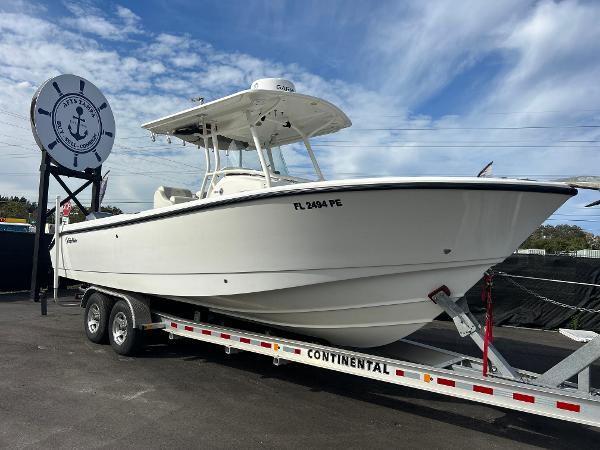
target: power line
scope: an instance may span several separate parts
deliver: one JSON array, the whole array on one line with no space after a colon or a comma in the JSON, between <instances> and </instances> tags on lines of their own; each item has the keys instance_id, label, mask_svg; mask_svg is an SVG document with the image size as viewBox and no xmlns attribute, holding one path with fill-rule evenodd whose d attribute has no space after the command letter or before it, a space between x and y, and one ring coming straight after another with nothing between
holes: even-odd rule
<instances>
[{"instance_id":1,"label":"power line","mask_svg":"<svg viewBox=\"0 0 600 450\"><path fill-rule=\"evenodd\" d=\"M554 221L573 222L600 222L600 220L596 220L576 219L569 219L555 218L549 217L551 218L547 218L546 221Z\"/></svg>"},{"instance_id":2,"label":"power line","mask_svg":"<svg viewBox=\"0 0 600 450\"><path fill-rule=\"evenodd\" d=\"M164 171L153 171L135 172L131 172L129 173L136 174L193 174L198 174L198 172L196 171L190 171L166 170ZM115 167L111 168L111 175L113 175L112 169L113 170L122 170L119 168L113 168ZM115 175L120 176L126 175L128 174L123 174L115 173Z\"/></svg>"},{"instance_id":3,"label":"power line","mask_svg":"<svg viewBox=\"0 0 600 450\"><path fill-rule=\"evenodd\" d=\"M29 120L29 118L19 114L9 111L2 109L0 109L0 113L7 115L8 115L25 120Z\"/></svg>"},{"instance_id":4,"label":"power line","mask_svg":"<svg viewBox=\"0 0 600 450\"><path fill-rule=\"evenodd\" d=\"M1 136L12 138L16 138L14 137L21 138L28 138L33 140L33 136L31 134L27 134L24 137L20 136L11 135L0 133L0 137Z\"/></svg>"},{"instance_id":5,"label":"power line","mask_svg":"<svg viewBox=\"0 0 600 450\"><path fill-rule=\"evenodd\" d=\"M0 159L24 159L28 158L37 157L37 155L32 155L34 154L28 155L16 155L16 154L12 156L3 156L5 155L0 156Z\"/></svg>"},{"instance_id":6,"label":"power line","mask_svg":"<svg viewBox=\"0 0 600 450\"><path fill-rule=\"evenodd\" d=\"M0 124L8 125L17 128L30 131L30 128L23 127L16 124L11 123L2 121L0 121Z\"/></svg>"},{"instance_id":7,"label":"power line","mask_svg":"<svg viewBox=\"0 0 600 450\"><path fill-rule=\"evenodd\" d=\"M455 130L512 130L535 129L548 129L571 128L600 128L600 125L592 124L570 124L568 125L543 125L490 127L412 127L390 128L350 128L345 130L360 131L432 131ZM5 110L0 109L0 113L28 121L28 117ZM134 139L145 137L141 135L139 136L132 136L117 138L120 139ZM29 129L10 123L0 121L0 123L24 129ZM499 112L497 113L487 113L490 114L514 114L518 112ZM406 117L402 115L382 115L381 117ZM582 111L600 111L599 109L581 110ZM524 114L530 112L523 112Z\"/></svg>"},{"instance_id":8,"label":"power line","mask_svg":"<svg viewBox=\"0 0 600 450\"><path fill-rule=\"evenodd\" d=\"M4 154L0 155L0 157L7 157L5 158L14 157L30 157L39 156L34 154L15 153L10 153L8 154Z\"/></svg>"},{"instance_id":9,"label":"power line","mask_svg":"<svg viewBox=\"0 0 600 450\"><path fill-rule=\"evenodd\" d=\"M109 204L153 204L153 202L149 201L145 201L123 200L116 200L104 199L102 203ZM13 200L0 200L0 203L13 203L11 202L21 203L21 202ZM91 202L91 199L79 199L82 203ZM50 199L49 202L50 204Z\"/></svg>"},{"instance_id":10,"label":"power line","mask_svg":"<svg viewBox=\"0 0 600 450\"><path fill-rule=\"evenodd\" d=\"M371 144L367 143L353 144L343 144L355 142L348 140L334 141L317 141L311 144L315 147L364 147L368 148L373 147L395 147L418 148L481 148L529 148L545 148L549 147L562 148L596 148L600 147L599 145L580 145L576 146L570 145L542 144L543 143L536 144L528 143L520 144L513 142L510 144L502 144L491 141L487 143L467 142L452 142L448 143L438 142L429 143L423 142L398 142ZM121 146L121 148L139 152L141 150L167 150L172 151L169 147L163 147L147 146L134 148ZM600 143L600 141L557 141L567 143ZM147 155L151 157L156 155Z\"/></svg>"},{"instance_id":11,"label":"power line","mask_svg":"<svg viewBox=\"0 0 600 450\"><path fill-rule=\"evenodd\" d=\"M520 140L501 140L483 141L479 140L473 141L450 141L446 140L430 141L415 141L407 142L407 144L419 144L423 145L428 144L452 144L456 145L461 144L477 145L488 144L496 144L507 143L516 145L517 144L550 145L554 145L554 143L600 143L600 140L554 140L551 142L542 143L538 141L518 139ZM319 138L315 138L314 142L319 144L332 143L351 143L356 141L354 140L336 140L338 139L316 140Z\"/></svg>"},{"instance_id":12,"label":"power line","mask_svg":"<svg viewBox=\"0 0 600 450\"><path fill-rule=\"evenodd\" d=\"M16 172L0 172L0 175L7 176L31 176L38 175L38 173L17 172Z\"/></svg>"},{"instance_id":13,"label":"power line","mask_svg":"<svg viewBox=\"0 0 600 450\"><path fill-rule=\"evenodd\" d=\"M324 147L357 148L404 148L408 149L413 148L575 148L579 149L594 148L600 148L600 145L565 145L543 144L521 144L499 145L481 144L483 145L472 144L468 145L444 144L430 144L426 145L409 143L411 142L401 143L396 142L389 144L331 144L313 143L312 147Z\"/></svg>"},{"instance_id":14,"label":"power line","mask_svg":"<svg viewBox=\"0 0 600 450\"><path fill-rule=\"evenodd\" d=\"M554 216L564 216L577 217L581 217L596 216L600 217L600 214L569 214L559 213L555 213L551 215Z\"/></svg>"},{"instance_id":15,"label":"power line","mask_svg":"<svg viewBox=\"0 0 600 450\"><path fill-rule=\"evenodd\" d=\"M165 180L176 183L180 182L180 180L176 180L171 178L158 178L152 175L150 175L146 172L133 172L125 169L121 167L117 167L107 166L105 167L116 171L123 171L130 174L146 176L157 180L162 182ZM138 159L142 159L144 158L140 158ZM128 155L131 156L133 155Z\"/></svg>"},{"instance_id":16,"label":"power line","mask_svg":"<svg viewBox=\"0 0 600 450\"><path fill-rule=\"evenodd\" d=\"M110 175L119 176L123 176L129 174L137 174L141 175L152 174L187 174L194 175L199 173L194 170L166 170L138 172L127 170L127 173L118 173L118 171L125 170L121 167L109 166L105 167L115 171ZM382 175L393 177L443 177L447 178L468 177L474 177L473 172L465 173L423 173L415 173L396 175ZM535 177L561 177L565 178L575 176L572 174L528 174L502 173L493 178ZM383 177L379 174L360 172L335 172L336 177L337 176ZM34 172L0 172L0 175L30 175ZM294 173L312 173L312 170L293 170ZM590 177L600 177L600 175L588 175Z\"/></svg>"},{"instance_id":17,"label":"power line","mask_svg":"<svg viewBox=\"0 0 600 450\"><path fill-rule=\"evenodd\" d=\"M164 157L156 155L146 155L142 156L138 154L139 155L136 155L126 154L126 156L132 157L140 159L144 159L149 157L154 158L160 159L185 166L187 166L196 169L203 170L203 168L178 161L174 160ZM125 150L137 151L139 150L129 147L124 146L120 146L116 148L118 149Z\"/></svg>"},{"instance_id":18,"label":"power line","mask_svg":"<svg viewBox=\"0 0 600 450\"><path fill-rule=\"evenodd\" d=\"M586 112L600 112L600 109L574 109L572 110L554 110L532 111L515 111L493 112L479 112L478 115L502 115L525 114L542 114L563 113L572 114ZM404 118L408 116L413 115L414 117L414 112L410 112L409 114L391 114L377 115L377 117L394 118ZM368 117L372 118L374 115L360 114L353 114L352 117ZM461 114L457 112L448 112L443 115L446 116L460 116Z\"/></svg>"},{"instance_id":19,"label":"power line","mask_svg":"<svg viewBox=\"0 0 600 450\"><path fill-rule=\"evenodd\" d=\"M591 124L589 125L586 124L582 125L547 125L500 127L411 127L389 128L354 128L344 129L347 131L351 130L356 131L435 131L458 130L464 131L467 130L514 130L537 129L569 129L573 128L592 129L596 129L600 128L600 125Z\"/></svg>"},{"instance_id":20,"label":"power line","mask_svg":"<svg viewBox=\"0 0 600 450\"><path fill-rule=\"evenodd\" d=\"M150 135L143 135L138 136L134 136L120 137L116 138L119 140L139 139L145 138L149 138L152 136Z\"/></svg>"},{"instance_id":21,"label":"power line","mask_svg":"<svg viewBox=\"0 0 600 450\"><path fill-rule=\"evenodd\" d=\"M591 109L558 110L527 111L511 111L489 112L481 112L477 115L509 115L544 114L567 113L569 114L591 112L600 112L600 109L591 108ZM3 114L11 116L24 120L29 121L29 117L11 111L0 109L0 114ZM408 114L387 114L377 115L378 118L405 118L415 114L413 112ZM461 116L461 113L452 112L448 112L443 115L446 116ZM373 117L373 115L359 114L353 114L352 117ZM124 139L147 137L147 135L133 136Z\"/></svg>"},{"instance_id":22,"label":"power line","mask_svg":"<svg viewBox=\"0 0 600 450\"><path fill-rule=\"evenodd\" d=\"M34 150L31 147L23 145L24 144L18 144L6 142L0 141L0 144L6 145L12 147L18 147L30 150ZM32 145L34 145L33 143Z\"/></svg>"}]
</instances>

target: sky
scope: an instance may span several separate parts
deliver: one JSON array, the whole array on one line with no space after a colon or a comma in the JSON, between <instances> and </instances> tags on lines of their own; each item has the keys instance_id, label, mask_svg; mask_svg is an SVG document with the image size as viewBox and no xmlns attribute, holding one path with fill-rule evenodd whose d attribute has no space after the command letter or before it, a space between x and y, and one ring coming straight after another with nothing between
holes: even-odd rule
<instances>
[{"instance_id":1,"label":"sky","mask_svg":"<svg viewBox=\"0 0 600 450\"><path fill-rule=\"evenodd\" d=\"M190 97L202 96L209 101L248 88L254 79L280 76L294 81L299 92L330 100L348 114L354 126L335 134L314 139L315 152L327 179L373 176L472 176L492 160L495 175L545 180L576 176L600 176L600 2L592 1L418 1L185 1L181 0L107 1L48 1L2 0L0 10L0 194L24 196L36 201L40 153L32 137L28 116L32 94L46 79L66 72L81 75L96 84L108 98L116 119L116 142L103 170L111 170L105 202L129 212L150 208L154 191L160 184L199 190L204 164L203 154L196 148L159 138L153 143L140 124L191 107ZM549 219L548 224L570 223L600 235L600 208L583 208L600 197L600 192L581 192ZM57 185L51 184L50 198L62 192Z\"/></svg>"}]
</instances>

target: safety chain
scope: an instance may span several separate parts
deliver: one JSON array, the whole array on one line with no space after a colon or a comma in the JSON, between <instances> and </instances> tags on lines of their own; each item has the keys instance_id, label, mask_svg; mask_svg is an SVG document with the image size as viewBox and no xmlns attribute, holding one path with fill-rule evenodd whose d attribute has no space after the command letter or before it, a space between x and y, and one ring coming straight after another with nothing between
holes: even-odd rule
<instances>
[{"instance_id":1,"label":"safety chain","mask_svg":"<svg viewBox=\"0 0 600 450\"><path fill-rule=\"evenodd\" d=\"M544 296L535 292L519 283L510 278L509 279L510 275L499 272L494 271L493 273L496 275L503 276L507 278L507 280L515 286L542 301L558 306L565 308L582 312L600 314L600 310L580 307L575 306L562 303Z\"/></svg>"},{"instance_id":2,"label":"safety chain","mask_svg":"<svg viewBox=\"0 0 600 450\"><path fill-rule=\"evenodd\" d=\"M483 302L486 307L486 318L484 338L483 357L483 362L482 375L487 378L488 372L488 353L489 345L491 345L493 340L493 311L492 294L493 274L490 272L485 272L483 278L484 283L481 296Z\"/></svg>"}]
</instances>

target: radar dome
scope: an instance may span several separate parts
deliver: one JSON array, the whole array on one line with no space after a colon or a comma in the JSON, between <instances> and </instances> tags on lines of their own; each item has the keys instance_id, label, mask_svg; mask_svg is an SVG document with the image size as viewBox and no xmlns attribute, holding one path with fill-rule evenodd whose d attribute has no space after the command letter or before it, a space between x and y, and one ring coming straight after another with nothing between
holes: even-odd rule
<instances>
[{"instance_id":1,"label":"radar dome","mask_svg":"<svg viewBox=\"0 0 600 450\"><path fill-rule=\"evenodd\" d=\"M291 81L280 78L265 78L254 81L252 84L251 87L252 90L258 89L265 90L269 90L289 92L296 92L295 85Z\"/></svg>"}]
</instances>

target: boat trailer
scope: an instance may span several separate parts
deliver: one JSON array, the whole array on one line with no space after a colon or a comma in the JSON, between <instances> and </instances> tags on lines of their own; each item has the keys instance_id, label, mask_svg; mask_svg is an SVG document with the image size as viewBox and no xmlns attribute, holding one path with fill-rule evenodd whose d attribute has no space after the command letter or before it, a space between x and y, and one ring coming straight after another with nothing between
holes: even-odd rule
<instances>
[{"instance_id":1,"label":"boat trailer","mask_svg":"<svg viewBox=\"0 0 600 450\"><path fill-rule=\"evenodd\" d=\"M83 321L88 321L88 303L101 300L104 310L129 311L123 323L123 315L113 323L106 323L112 347L119 354L132 354L137 345L120 345L113 334L119 330L130 329L129 339L138 339L143 331L159 329L169 333L169 339L188 338L223 346L227 355L245 351L272 357L275 365L298 363L385 382L566 421L600 427L600 391L590 387L590 365L600 357L600 334L544 373L538 374L512 367L492 344L488 343L489 374L483 375L483 360L405 339L399 340L394 347L402 354L402 359L392 358L383 354L369 354L347 349L276 337L202 322L199 313L191 320L152 310L148 299L140 294L90 285L84 292L80 305L87 310ZM429 298L449 314L462 337L470 337L483 351L485 331L469 310L465 299L452 298L447 287L443 286L429 294ZM576 383L567 380L577 375ZM102 295L92 297L95 292Z\"/></svg>"}]
</instances>

